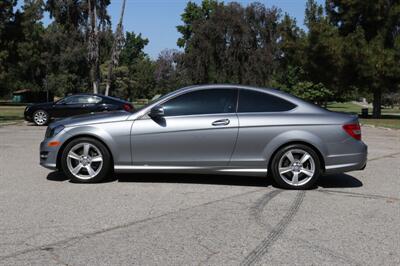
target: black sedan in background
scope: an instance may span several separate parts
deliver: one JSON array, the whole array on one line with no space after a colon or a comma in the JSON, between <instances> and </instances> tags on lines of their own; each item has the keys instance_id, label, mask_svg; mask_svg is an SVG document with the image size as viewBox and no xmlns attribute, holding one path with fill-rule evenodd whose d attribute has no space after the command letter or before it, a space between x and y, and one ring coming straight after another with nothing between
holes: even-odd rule
<instances>
[{"instance_id":1,"label":"black sedan in background","mask_svg":"<svg viewBox=\"0 0 400 266\"><path fill-rule=\"evenodd\" d=\"M25 110L24 115L26 121L33 122L37 125L47 125L51 119L57 118L61 118L88 113L118 110L134 111L133 105L126 101L117 98L95 94L78 94L76 95L69 96L55 102L43 103L28 105Z\"/></svg>"}]
</instances>

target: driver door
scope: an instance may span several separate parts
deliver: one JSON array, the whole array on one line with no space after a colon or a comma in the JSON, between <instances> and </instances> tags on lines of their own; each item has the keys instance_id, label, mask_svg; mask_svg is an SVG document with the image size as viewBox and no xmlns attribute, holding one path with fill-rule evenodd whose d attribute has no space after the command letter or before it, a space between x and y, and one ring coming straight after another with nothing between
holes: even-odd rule
<instances>
[{"instance_id":1,"label":"driver door","mask_svg":"<svg viewBox=\"0 0 400 266\"><path fill-rule=\"evenodd\" d=\"M152 118L147 115L135 121L132 127L131 138L133 165L138 166L189 166L225 166L229 163L235 144L238 132L238 119L236 113L237 89L206 89L188 92L169 100L161 105L165 114L157 118Z\"/></svg>"}]
</instances>

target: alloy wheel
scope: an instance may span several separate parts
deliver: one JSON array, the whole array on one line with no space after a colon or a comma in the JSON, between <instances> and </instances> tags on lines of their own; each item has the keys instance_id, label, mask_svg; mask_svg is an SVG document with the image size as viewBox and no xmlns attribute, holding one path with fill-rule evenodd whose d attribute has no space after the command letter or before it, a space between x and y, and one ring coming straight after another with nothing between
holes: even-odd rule
<instances>
[{"instance_id":1,"label":"alloy wheel","mask_svg":"<svg viewBox=\"0 0 400 266\"><path fill-rule=\"evenodd\" d=\"M315 173L315 163L313 157L307 152L301 149L292 149L283 154L283 155L280 159L278 166L278 170L279 174L283 181L292 186L301 186L307 184L313 177Z\"/></svg>"},{"instance_id":2,"label":"alloy wheel","mask_svg":"<svg viewBox=\"0 0 400 266\"><path fill-rule=\"evenodd\" d=\"M99 149L94 145L90 143L79 143L70 149L67 155L67 165L69 170L75 177L79 179L86 180L94 178L101 171L103 164L103 156Z\"/></svg>"},{"instance_id":3,"label":"alloy wheel","mask_svg":"<svg viewBox=\"0 0 400 266\"><path fill-rule=\"evenodd\" d=\"M48 117L47 113L44 111L37 111L36 113L35 111L34 118L34 122L38 125L43 125L47 123Z\"/></svg>"}]
</instances>

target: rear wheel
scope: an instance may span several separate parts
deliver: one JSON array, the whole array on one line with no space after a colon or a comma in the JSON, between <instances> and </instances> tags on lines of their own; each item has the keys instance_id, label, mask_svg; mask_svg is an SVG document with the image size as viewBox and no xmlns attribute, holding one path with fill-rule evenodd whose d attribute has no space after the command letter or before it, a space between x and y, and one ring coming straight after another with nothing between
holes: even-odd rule
<instances>
[{"instance_id":1,"label":"rear wheel","mask_svg":"<svg viewBox=\"0 0 400 266\"><path fill-rule=\"evenodd\" d=\"M62 171L73 181L83 183L91 183L98 182L106 178L106 176L110 173L111 165L111 157L106 147L100 142L94 139L88 138L78 138L69 143L64 150L61 159Z\"/></svg>"},{"instance_id":2,"label":"rear wheel","mask_svg":"<svg viewBox=\"0 0 400 266\"><path fill-rule=\"evenodd\" d=\"M45 125L47 124L49 120L49 116L47 112L43 110L38 110L34 112L33 116L33 120L36 125L41 126Z\"/></svg>"},{"instance_id":3,"label":"rear wheel","mask_svg":"<svg viewBox=\"0 0 400 266\"><path fill-rule=\"evenodd\" d=\"M294 144L285 147L279 150L274 157L271 164L271 169L273 177L277 184L281 187L291 189L308 189L313 187L321 173L319 158L315 151L306 145L298 144Z\"/></svg>"}]
</instances>

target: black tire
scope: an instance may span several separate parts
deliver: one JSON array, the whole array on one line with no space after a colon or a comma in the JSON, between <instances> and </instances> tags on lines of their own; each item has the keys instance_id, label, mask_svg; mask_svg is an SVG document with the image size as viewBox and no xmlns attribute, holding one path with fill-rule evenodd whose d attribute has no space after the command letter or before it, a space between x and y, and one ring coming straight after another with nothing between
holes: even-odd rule
<instances>
[{"instance_id":1,"label":"black tire","mask_svg":"<svg viewBox=\"0 0 400 266\"><path fill-rule=\"evenodd\" d=\"M314 188L316 183L318 179L321 174L321 164L319 158L317 154L313 149L308 146L301 144L292 144L294 145L289 145L282 148L276 153L271 162L270 169L272 173L272 177L279 187L287 189L303 190L306 189ZM300 166L299 167L298 163L300 163L301 155L300 150L309 154L312 159L310 159ZM285 163L287 168L295 169L283 174L283 178L279 171L279 163ZM312 160L314 167L313 175L307 175L302 172L298 172L298 167L307 171L312 168ZM293 155L294 159L297 165L293 164L286 155L290 150ZM296 186L290 183L295 183L293 178L295 173L295 171L298 175L298 182ZM307 172L311 174L311 171Z\"/></svg>"},{"instance_id":2,"label":"black tire","mask_svg":"<svg viewBox=\"0 0 400 266\"><path fill-rule=\"evenodd\" d=\"M101 181L105 179L111 173L112 167L112 159L110 154L107 148L102 143L95 139L86 137L84 137L75 139L68 143L62 153L61 160L61 168L65 175L69 178L74 182L81 183L96 183ZM85 170L86 166L82 166L77 174L72 173L69 167L69 164L71 167L78 166L78 164L83 165L81 162L75 159L70 159L70 161L68 164L68 155L71 150L72 149L78 146L83 145L85 146L86 144L90 144L89 158L99 157L97 153L101 152L100 156L102 157L102 164L96 169L93 162L89 164L90 167L96 172L97 172L94 176L85 178L81 177L87 172L88 175L90 175L88 170ZM78 153L75 154L79 155Z\"/></svg>"},{"instance_id":3,"label":"black tire","mask_svg":"<svg viewBox=\"0 0 400 266\"><path fill-rule=\"evenodd\" d=\"M33 115L32 119L35 124L35 125L39 126L43 126L47 125L50 119L49 120L49 115L45 110L41 110L41 109L34 112Z\"/></svg>"}]
</instances>

